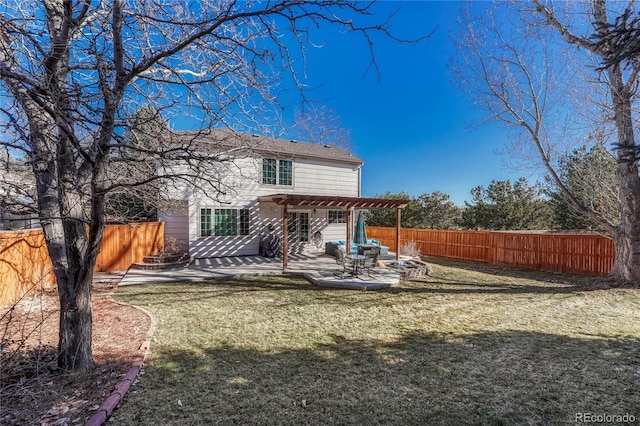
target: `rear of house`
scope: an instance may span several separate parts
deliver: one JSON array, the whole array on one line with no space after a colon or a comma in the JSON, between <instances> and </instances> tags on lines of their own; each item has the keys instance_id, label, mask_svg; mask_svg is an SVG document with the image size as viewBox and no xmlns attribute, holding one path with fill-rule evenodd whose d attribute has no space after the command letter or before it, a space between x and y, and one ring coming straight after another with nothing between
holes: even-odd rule
<instances>
[{"instance_id":1,"label":"rear of house","mask_svg":"<svg viewBox=\"0 0 640 426\"><path fill-rule=\"evenodd\" d=\"M4 170L0 175L0 230L18 230L39 228L41 227L38 215L34 212L37 210L37 204L33 196L35 193L35 183L29 171L23 166L12 165L14 170Z\"/></svg>"},{"instance_id":2,"label":"rear of house","mask_svg":"<svg viewBox=\"0 0 640 426\"><path fill-rule=\"evenodd\" d=\"M344 149L296 141L239 134L224 130L216 130L198 137L205 146L209 143L212 149L229 149L233 154L233 160L225 168L225 185L233 189L222 195L213 191L209 193L197 188L183 185L172 190L171 196L174 200L171 207L159 212L159 220L166 222L165 235L188 248L190 256L197 258L251 255L259 254L261 241L268 233L282 239L283 207L273 202L260 202L257 198L277 194L287 194L356 197L360 196L360 188L362 161ZM293 253L308 250L324 250L323 241L346 239L346 213L343 207L312 208L300 206L287 209L287 228L289 252Z\"/></svg>"}]
</instances>

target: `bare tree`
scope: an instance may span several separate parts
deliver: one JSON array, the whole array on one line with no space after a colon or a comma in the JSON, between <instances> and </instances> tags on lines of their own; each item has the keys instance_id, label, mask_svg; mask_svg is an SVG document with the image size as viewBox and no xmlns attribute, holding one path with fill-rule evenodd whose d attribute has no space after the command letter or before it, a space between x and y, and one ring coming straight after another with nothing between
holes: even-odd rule
<instances>
[{"instance_id":1,"label":"bare tree","mask_svg":"<svg viewBox=\"0 0 640 426\"><path fill-rule=\"evenodd\" d=\"M637 109L636 91L640 64L632 61L628 67L621 67L619 46L608 42L611 38L611 29L620 16L637 13L635 2L623 3L594 0L590 3L556 2L535 0L530 3L513 2L512 7L500 6L482 16L467 14L462 19L463 34L459 39L459 56L454 60L456 73L475 100L495 118L513 130L517 139L533 149L538 164L542 164L550 177L575 209L607 230L613 238L616 249L616 259L610 277L622 282L640 282L640 257L633 254L640 250L640 180L638 176L638 147L635 140L634 113ZM602 211L574 194L558 172L558 168L571 154L573 148L594 143L593 132L599 132L598 143L609 141L609 147L617 157L619 220L612 221Z\"/></svg>"},{"instance_id":2,"label":"bare tree","mask_svg":"<svg viewBox=\"0 0 640 426\"><path fill-rule=\"evenodd\" d=\"M261 2L226 0L179 1L161 0L100 2L88 0L6 0L0 8L0 91L2 124L13 131L15 138L1 138L1 144L27 158L36 184L37 206L58 286L60 305L59 366L66 370L83 370L93 367L91 344L91 288L92 276L105 225L105 202L107 194L125 185L133 187L150 183L113 179L110 172L123 157L115 152L137 152L158 165L158 173L146 179L161 179L166 183L182 180L209 186L208 194L224 193L228 189L220 178L221 169L230 166L229 157L197 144L197 133L179 140L166 139L151 147L132 143L122 136L127 121L144 102L163 112L168 120L182 116L198 118L204 128L226 125L237 129L256 128L268 122L270 107L277 103L279 76L288 71L298 82L297 57L303 54L315 27L328 24L362 35L365 48L372 49L374 31L390 37L386 20L371 24L371 5L344 0L280 0Z\"/></svg>"},{"instance_id":3,"label":"bare tree","mask_svg":"<svg viewBox=\"0 0 640 426\"><path fill-rule=\"evenodd\" d=\"M563 158L557 168L559 174L564 184L571 189L571 193L583 203L600 212L612 223L617 224L620 216L619 208L620 204L618 194L619 183L617 172L617 162L613 154L600 144L595 144L588 151L585 146L575 149L567 158ZM598 229L600 225L579 214L553 182L550 182L546 191L552 204L554 213L554 226L558 229Z\"/></svg>"},{"instance_id":4,"label":"bare tree","mask_svg":"<svg viewBox=\"0 0 640 426\"><path fill-rule=\"evenodd\" d=\"M157 173L156 158L148 156L145 152L151 151L158 152L162 149L160 141L169 131L168 125L164 120L159 111L149 105L145 104L137 111L125 130L123 144L112 154L111 165L109 175L112 179L114 188L107 196L106 210L109 221L128 222L157 219L157 208L162 205L162 180L156 179ZM128 148L135 145L136 149Z\"/></svg>"},{"instance_id":5,"label":"bare tree","mask_svg":"<svg viewBox=\"0 0 640 426\"><path fill-rule=\"evenodd\" d=\"M349 129L345 128L336 112L327 106L316 103L310 103L303 109L296 111L292 133L294 137L304 141L320 144L339 147L351 151L352 147L351 133Z\"/></svg>"}]
</instances>

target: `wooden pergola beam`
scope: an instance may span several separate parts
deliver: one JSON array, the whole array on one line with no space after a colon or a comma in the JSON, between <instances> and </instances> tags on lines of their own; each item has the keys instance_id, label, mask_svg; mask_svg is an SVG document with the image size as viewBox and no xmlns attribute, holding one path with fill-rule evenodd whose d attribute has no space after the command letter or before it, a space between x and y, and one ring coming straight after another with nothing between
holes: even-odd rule
<instances>
[{"instance_id":1,"label":"wooden pergola beam","mask_svg":"<svg viewBox=\"0 0 640 426\"><path fill-rule=\"evenodd\" d=\"M258 197L258 202L271 202L282 207L283 245L283 270L288 267L288 206L300 206L330 209L328 208L344 207L346 210L346 242L349 249L351 240L350 233L351 210L354 208L364 209L377 208L396 208L396 260L399 260L401 225L401 210L408 204L407 200L358 197L347 197L289 194L273 194L275 195L262 196Z\"/></svg>"},{"instance_id":2,"label":"wooden pergola beam","mask_svg":"<svg viewBox=\"0 0 640 426\"><path fill-rule=\"evenodd\" d=\"M354 197L324 196L291 194L273 194L275 195L262 196L258 197L258 202L272 202L278 205L319 207L322 208L347 207L367 209L372 208L404 208L408 204L407 200Z\"/></svg>"}]
</instances>

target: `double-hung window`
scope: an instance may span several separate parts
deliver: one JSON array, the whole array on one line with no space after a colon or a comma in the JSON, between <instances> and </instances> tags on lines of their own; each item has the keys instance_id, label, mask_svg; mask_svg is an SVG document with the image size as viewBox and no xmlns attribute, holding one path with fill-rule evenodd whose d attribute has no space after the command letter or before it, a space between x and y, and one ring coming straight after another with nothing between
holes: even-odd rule
<instances>
[{"instance_id":1,"label":"double-hung window","mask_svg":"<svg viewBox=\"0 0 640 426\"><path fill-rule=\"evenodd\" d=\"M293 186L293 162L290 160L281 160L270 158L264 158L262 165L262 183L266 185L270 185Z\"/></svg>"},{"instance_id":2,"label":"double-hung window","mask_svg":"<svg viewBox=\"0 0 640 426\"><path fill-rule=\"evenodd\" d=\"M249 235L250 229L250 209L219 209L203 208L201 210L200 233L201 237L216 236L240 236Z\"/></svg>"},{"instance_id":3,"label":"double-hung window","mask_svg":"<svg viewBox=\"0 0 640 426\"><path fill-rule=\"evenodd\" d=\"M212 219L211 215L212 213L212 209L208 208L201 209L200 228L200 236L207 237L212 235Z\"/></svg>"},{"instance_id":4,"label":"double-hung window","mask_svg":"<svg viewBox=\"0 0 640 426\"><path fill-rule=\"evenodd\" d=\"M346 223L346 212L343 210L329 210L328 213L328 222L329 224L342 223Z\"/></svg>"}]
</instances>

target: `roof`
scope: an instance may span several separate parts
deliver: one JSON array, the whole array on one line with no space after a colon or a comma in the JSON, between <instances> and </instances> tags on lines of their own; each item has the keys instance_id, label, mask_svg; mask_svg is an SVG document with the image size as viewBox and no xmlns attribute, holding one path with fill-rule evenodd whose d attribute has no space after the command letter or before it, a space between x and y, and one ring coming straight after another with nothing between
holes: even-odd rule
<instances>
[{"instance_id":1,"label":"roof","mask_svg":"<svg viewBox=\"0 0 640 426\"><path fill-rule=\"evenodd\" d=\"M231 129L219 129L208 129L200 131L193 131L173 132L172 135L190 143L204 144L224 149L243 150L255 152L261 155L276 155L294 158L301 157L320 159L328 159L360 165L365 162L343 148L332 146L256 135L236 132Z\"/></svg>"},{"instance_id":2,"label":"roof","mask_svg":"<svg viewBox=\"0 0 640 426\"><path fill-rule=\"evenodd\" d=\"M296 206L331 207L380 208L404 208L408 204L408 200L377 198L354 197L327 196L292 194L275 194L271 195L257 197L259 202L273 202L279 205Z\"/></svg>"}]
</instances>

